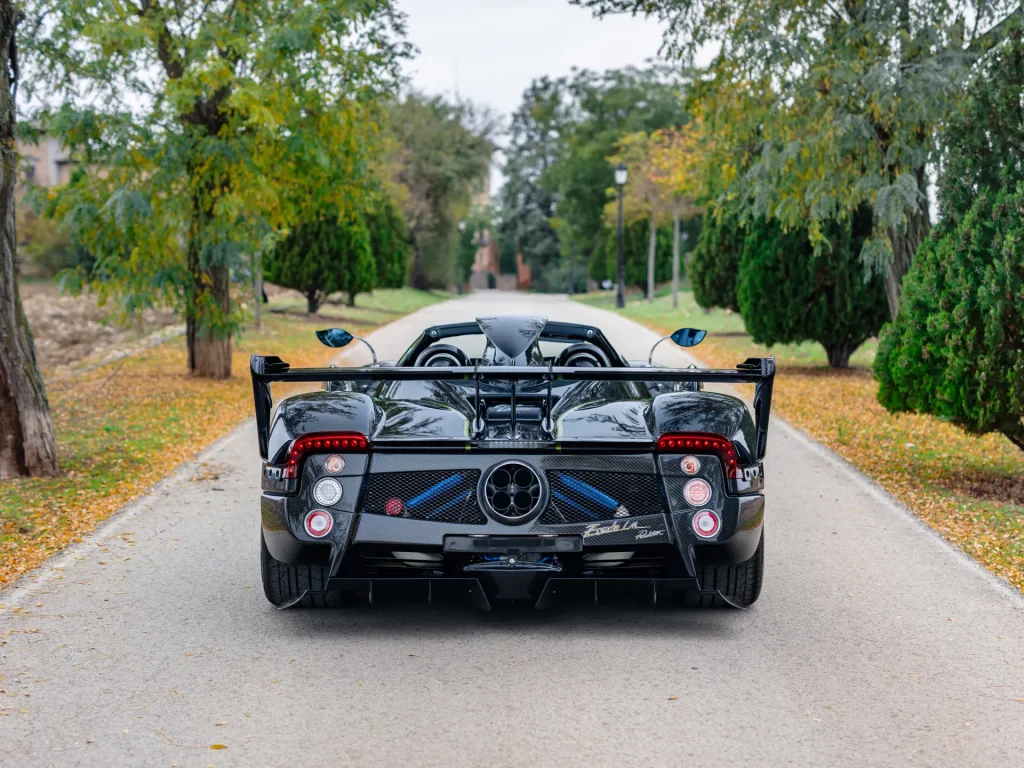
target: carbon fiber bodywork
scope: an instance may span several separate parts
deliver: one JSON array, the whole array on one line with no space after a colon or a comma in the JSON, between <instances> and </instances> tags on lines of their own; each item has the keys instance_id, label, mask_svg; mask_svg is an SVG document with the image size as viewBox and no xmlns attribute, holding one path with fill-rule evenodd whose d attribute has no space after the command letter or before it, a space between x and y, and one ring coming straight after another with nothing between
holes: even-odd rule
<instances>
[{"instance_id":1,"label":"carbon fiber bodywork","mask_svg":"<svg viewBox=\"0 0 1024 768\"><path fill-rule=\"evenodd\" d=\"M393 588L432 597L447 589L485 608L493 600L531 600L541 607L568 594L637 591L655 602L660 594L683 592L709 604L732 604L731 597L702 586L701 569L745 563L759 550L764 514L762 458L770 408L773 360L749 360L732 372L629 367L596 329L558 323L551 333L559 339L592 343L612 362L612 367L579 369L540 365L408 368L405 361L366 368L293 371L275 358L253 358L252 371L264 465L262 521L266 550L279 564L325 568L329 589L374 594ZM287 397L270 421L270 381L340 381L346 388ZM672 434L711 435L734 453L658 450L660 436ZM296 454L297 438L359 434L362 448ZM739 398L699 390L702 381L739 381L756 383L754 416ZM421 360L433 341L469 331L461 325L428 330L405 354ZM304 521L315 510L324 510L335 523L325 535L313 535ZM330 476L342 491L333 505L317 504L314 490ZM711 495L701 504L690 504L683 489L696 481ZM712 532L699 535L693 516L711 512L719 522ZM344 469L329 473L325 462L334 452L343 454ZM680 462L685 455L697 456L700 468L686 472ZM508 347L526 360L536 353Z\"/></svg>"}]
</instances>

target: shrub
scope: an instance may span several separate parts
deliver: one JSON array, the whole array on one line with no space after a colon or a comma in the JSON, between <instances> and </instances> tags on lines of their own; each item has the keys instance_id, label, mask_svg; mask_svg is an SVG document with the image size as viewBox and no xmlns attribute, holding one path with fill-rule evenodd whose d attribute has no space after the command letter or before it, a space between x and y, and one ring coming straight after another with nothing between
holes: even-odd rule
<instances>
[{"instance_id":1,"label":"shrub","mask_svg":"<svg viewBox=\"0 0 1024 768\"><path fill-rule=\"evenodd\" d=\"M832 247L822 247L817 254L804 230L784 233L776 222L762 222L753 226L744 243L737 283L737 300L745 325L755 341L768 344L814 341L825 347L830 367L848 368L850 356L867 339L878 331L885 321L888 311L881 275L874 275L867 280L859 256L861 241L853 235L850 225L834 224L827 233ZM870 211L865 211L858 219L856 230L863 232L870 228Z\"/></svg>"},{"instance_id":2,"label":"shrub","mask_svg":"<svg viewBox=\"0 0 1024 768\"><path fill-rule=\"evenodd\" d=\"M389 199L385 199L374 212L367 216L367 223L369 230L372 254L377 266L377 277L376 286L384 288L399 288L407 284L410 252L407 227L404 217Z\"/></svg>"},{"instance_id":3,"label":"shrub","mask_svg":"<svg viewBox=\"0 0 1024 768\"><path fill-rule=\"evenodd\" d=\"M705 218L690 259L688 269L695 301L703 308L721 308L739 311L736 290L736 284L745 236L736 215L709 212Z\"/></svg>"},{"instance_id":4,"label":"shrub","mask_svg":"<svg viewBox=\"0 0 1024 768\"><path fill-rule=\"evenodd\" d=\"M1007 45L996 47L983 61L962 102L961 112L948 122L941 140L946 152L938 186L942 220L922 246L906 278L897 317L882 335L874 370L879 381L878 399L890 412L913 411L935 415L976 434L999 431L1024 451L1024 106L1019 95L1024 91L1024 47L1017 32Z\"/></svg>"},{"instance_id":5,"label":"shrub","mask_svg":"<svg viewBox=\"0 0 1024 768\"><path fill-rule=\"evenodd\" d=\"M878 399L890 412L913 411L933 414L976 434L999 430L1024 451L1024 183L1012 192L983 189L960 223L946 227L925 242L904 282L904 289L896 320L883 332L875 369L880 384Z\"/></svg>"},{"instance_id":6,"label":"shrub","mask_svg":"<svg viewBox=\"0 0 1024 768\"><path fill-rule=\"evenodd\" d=\"M318 219L298 224L267 256L264 263L265 277L270 282L301 291L307 299L307 312L314 314L328 294L338 291L347 292L349 305L354 305L356 295L373 289L376 283L378 268L371 251L370 233L362 217L348 217L339 219L332 215L326 215Z\"/></svg>"},{"instance_id":7,"label":"shrub","mask_svg":"<svg viewBox=\"0 0 1024 768\"><path fill-rule=\"evenodd\" d=\"M623 243L625 274L625 284L638 287L646 293L647 282L650 226L650 219L640 219L624 226ZM667 226L659 226L656 234L655 257L655 283L662 283L671 279L673 234L670 220ZM617 276L617 230L613 227L606 229L604 248L607 275L614 281ZM681 274L683 268L681 255Z\"/></svg>"}]
</instances>

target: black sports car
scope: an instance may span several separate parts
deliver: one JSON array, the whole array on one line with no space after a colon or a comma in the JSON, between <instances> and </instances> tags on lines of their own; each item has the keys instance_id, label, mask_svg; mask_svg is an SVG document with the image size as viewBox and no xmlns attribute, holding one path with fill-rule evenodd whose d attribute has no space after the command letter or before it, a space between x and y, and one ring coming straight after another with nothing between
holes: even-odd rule
<instances>
[{"instance_id":1,"label":"black sports car","mask_svg":"<svg viewBox=\"0 0 1024 768\"><path fill-rule=\"evenodd\" d=\"M674 598L689 606L749 606L759 597L763 572L763 470L775 366L774 358L751 358L730 370L672 369L624 360L598 328L529 316L501 316L427 328L398 361L351 368L292 369L277 357L253 356L251 362L262 473L262 572L266 596L274 605L335 606L355 592L373 599L387 592L432 599L455 594L485 609L495 600L530 600L539 608L565 596ZM272 418L271 382L323 382L323 390L284 398ZM741 398L702 389L705 383L755 383L752 415ZM356 338L340 328L317 332L326 345L341 348ZM694 346L706 332L683 328L668 338L681 346Z\"/></svg>"}]
</instances>

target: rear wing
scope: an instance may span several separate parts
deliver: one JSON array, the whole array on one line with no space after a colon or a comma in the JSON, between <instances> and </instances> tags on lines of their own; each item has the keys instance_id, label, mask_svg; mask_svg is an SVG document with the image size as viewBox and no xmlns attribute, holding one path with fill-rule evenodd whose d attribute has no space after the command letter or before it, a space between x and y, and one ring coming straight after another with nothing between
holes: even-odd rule
<instances>
[{"instance_id":1,"label":"rear wing","mask_svg":"<svg viewBox=\"0 0 1024 768\"><path fill-rule=\"evenodd\" d=\"M753 383L755 387L753 406L756 434L755 461L761 461L765 456L774 377L776 369L775 357L749 358L732 369L677 369L654 367L619 367L599 368L507 366L445 367L365 367L293 368L278 357L253 355L250 362L260 451L262 458L267 459L270 421L273 404L270 385L274 382L369 382L402 381L474 381L477 387L476 408L479 420L480 382L495 381L509 382L547 380L550 415L551 382L556 381L597 381L732 384ZM512 394L513 406L515 401L515 389L513 385Z\"/></svg>"}]
</instances>

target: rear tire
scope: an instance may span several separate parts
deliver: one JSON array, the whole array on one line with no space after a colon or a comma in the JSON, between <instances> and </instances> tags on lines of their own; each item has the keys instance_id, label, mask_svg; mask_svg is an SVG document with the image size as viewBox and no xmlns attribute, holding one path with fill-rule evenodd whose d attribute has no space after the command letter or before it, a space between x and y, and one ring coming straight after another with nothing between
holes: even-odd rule
<instances>
[{"instance_id":1,"label":"rear tire","mask_svg":"<svg viewBox=\"0 0 1024 768\"><path fill-rule=\"evenodd\" d=\"M702 590L716 590L733 602L743 607L748 607L757 601L761 592L764 568L764 536L763 531L758 546L752 558L736 565L708 566L699 569L697 576ZM706 594L688 593L683 596L682 600L684 607L721 607L728 604L715 597Z\"/></svg>"},{"instance_id":2,"label":"rear tire","mask_svg":"<svg viewBox=\"0 0 1024 768\"><path fill-rule=\"evenodd\" d=\"M336 590L325 590L330 570L328 566L308 565L290 565L276 560L270 555L261 530L261 568L264 593L269 602L278 607L297 605L308 608L335 608L343 605L343 594Z\"/></svg>"}]
</instances>

